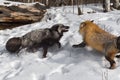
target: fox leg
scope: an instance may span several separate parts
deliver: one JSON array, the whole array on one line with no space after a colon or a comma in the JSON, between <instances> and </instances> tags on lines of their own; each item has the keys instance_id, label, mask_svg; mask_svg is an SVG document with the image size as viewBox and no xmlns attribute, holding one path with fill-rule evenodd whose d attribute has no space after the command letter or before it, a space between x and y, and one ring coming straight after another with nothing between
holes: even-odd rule
<instances>
[{"instance_id":1,"label":"fox leg","mask_svg":"<svg viewBox=\"0 0 120 80\"><path fill-rule=\"evenodd\" d=\"M61 48L61 43L59 42L57 42L58 47Z\"/></svg>"},{"instance_id":2,"label":"fox leg","mask_svg":"<svg viewBox=\"0 0 120 80\"><path fill-rule=\"evenodd\" d=\"M71 46L75 48L81 47L85 47L86 45L86 43L84 41L79 44Z\"/></svg>"},{"instance_id":3,"label":"fox leg","mask_svg":"<svg viewBox=\"0 0 120 80\"><path fill-rule=\"evenodd\" d=\"M48 47L43 47L43 54L42 58L46 58L47 53L48 49Z\"/></svg>"},{"instance_id":4,"label":"fox leg","mask_svg":"<svg viewBox=\"0 0 120 80\"><path fill-rule=\"evenodd\" d=\"M109 61L110 65L109 69L114 69L116 66L115 60L114 62L115 53L109 53L104 57Z\"/></svg>"}]
</instances>

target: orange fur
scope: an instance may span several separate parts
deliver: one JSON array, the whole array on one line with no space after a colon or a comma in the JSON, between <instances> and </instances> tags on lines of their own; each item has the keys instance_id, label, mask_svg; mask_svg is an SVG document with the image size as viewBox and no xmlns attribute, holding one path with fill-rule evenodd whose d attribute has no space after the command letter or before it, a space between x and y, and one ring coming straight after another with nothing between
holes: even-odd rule
<instances>
[{"instance_id":1,"label":"orange fur","mask_svg":"<svg viewBox=\"0 0 120 80\"><path fill-rule=\"evenodd\" d=\"M101 51L99 52L105 53L105 56L108 61L109 61L111 66L110 67L111 69L115 68L115 63L114 58L116 53L119 51L116 47L116 41L115 41L117 37L118 36L115 36L109 33L102 29L97 25L90 21L86 21L82 23L81 23L79 31L80 33L83 37L83 39L86 44L87 45L91 47L96 50Z\"/></svg>"}]
</instances>

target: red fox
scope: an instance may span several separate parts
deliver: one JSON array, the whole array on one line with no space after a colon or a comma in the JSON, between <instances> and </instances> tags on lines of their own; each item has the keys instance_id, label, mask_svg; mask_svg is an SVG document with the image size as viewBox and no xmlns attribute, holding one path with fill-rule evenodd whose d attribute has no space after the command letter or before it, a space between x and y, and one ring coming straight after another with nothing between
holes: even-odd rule
<instances>
[{"instance_id":1,"label":"red fox","mask_svg":"<svg viewBox=\"0 0 120 80\"><path fill-rule=\"evenodd\" d=\"M116 66L116 62L115 64L114 57L116 56L116 52L117 54L120 50L120 45L119 47L120 43L120 37L118 37L109 33L102 29L92 21L84 21L86 22L82 22L79 29L79 33L81 34L83 38L83 42L79 44L75 45L72 46L75 47L82 47L89 46L96 50L101 51L99 52L105 53L105 57L110 63L110 69L114 69Z\"/></svg>"}]
</instances>

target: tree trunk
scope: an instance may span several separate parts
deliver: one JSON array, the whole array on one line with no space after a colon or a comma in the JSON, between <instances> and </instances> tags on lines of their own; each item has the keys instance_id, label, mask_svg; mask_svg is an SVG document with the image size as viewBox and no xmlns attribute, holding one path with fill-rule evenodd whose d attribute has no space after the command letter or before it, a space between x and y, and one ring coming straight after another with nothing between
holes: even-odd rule
<instances>
[{"instance_id":1,"label":"tree trunk","mask_svg":"<svg viewBox=\"0 0 120 80\"><path fill-rule=\"evenodd\" d=\"M74 13L74 0L70 1L72 2L73 10L73 15Z\"/></svg>"},{"instance_id":2,"label":"tree trunk","mask_svg":"<svg viewBox=\"0 0 120 80\"><path fill-rule=\"evenodd\" d=\"M82 12L80 6L79 8L80 3L79 5L79 0L77 0L77 5L78 11L78 15L82 15Z\"/></svg>"},{"instance_id":3,"label":"tree trunk","mask_svg":"<svg viewBox=\"0 0 120 80\"><path fill-rule=\"evenodd\" d=\"M49 3L49 0L46 0L46 4L48 7Z\"/></svg>"},{"instance_id":4,"label":"tree trunk","mask_svg":"<svg viewBox=\"0 0 120 80\"><path fill-rule=\"evenodd\" d=\"M119 0L113 0L113 7L116 9L118 9L119 5Z\"/></svg>"},{"instance_id":5,"label":"tree trunk","mask_svg":"<svg viewBox=\"0 0 120 80\"><path fill-rule=\"evenodd\" d=\"M110 11L110 0L103 0L103 11L106 12Z\"/></svg>"}]
</instances>

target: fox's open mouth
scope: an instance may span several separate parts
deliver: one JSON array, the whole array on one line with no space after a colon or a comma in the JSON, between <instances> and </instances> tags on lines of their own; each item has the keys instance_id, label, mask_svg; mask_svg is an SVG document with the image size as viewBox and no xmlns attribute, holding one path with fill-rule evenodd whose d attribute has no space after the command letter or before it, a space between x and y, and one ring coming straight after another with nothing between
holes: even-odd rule
<instances>
[{"instance_id":1,"label":"fox's open mouth","mask_svg":"<svg viewBox=\"0 0 120 80\"><path fill-rule=\"evenodd\" d=\"M68 32L69 28L69 26L65 26L65 29L64 27L63 32Z\"/></svg>"}]
</instances>

